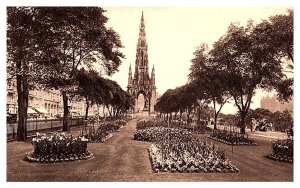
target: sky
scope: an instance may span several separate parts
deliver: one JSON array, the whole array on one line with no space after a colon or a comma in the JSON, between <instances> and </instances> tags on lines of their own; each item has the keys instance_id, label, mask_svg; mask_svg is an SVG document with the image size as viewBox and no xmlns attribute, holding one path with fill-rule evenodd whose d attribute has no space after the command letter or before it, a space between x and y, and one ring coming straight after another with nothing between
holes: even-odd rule
<instances>
[{"instance_id":1,"label":"sky","mask_svg":"<svg viewBox=\"0 0 300 188\"><path fill-rule=\"evenodd\" d=\"M105 14L109 19L106 27L111 27L119 34L124 48L120 49L126 57L119 68L119 72L115 73L111 78L119 83L119 84L125 91L128 83L128 71L130 63L134 71L136 52L136 46L139 34L139 28L142 10L144 14L146 37L148 44L148 52L149 66L150 72L154 63L155 68L157 92L161 95L168 89L173 89L179 86L186 84L187 82L191 60L194 56L193 54L198 46L202 43L206 43L210 46L226 33L228 27L231 23L237 22L244 26L250 19L257 23L259 23L270 16L278 14L285 14L288 7L193 7L126 7L102 7L107 11ZM257 92L250 107L254 109L260 107L260 100L262 96L267 94L257 90ZM222 112L227 114L238 112L232 101L223 107Z\"/></svg>"}]
</instances>

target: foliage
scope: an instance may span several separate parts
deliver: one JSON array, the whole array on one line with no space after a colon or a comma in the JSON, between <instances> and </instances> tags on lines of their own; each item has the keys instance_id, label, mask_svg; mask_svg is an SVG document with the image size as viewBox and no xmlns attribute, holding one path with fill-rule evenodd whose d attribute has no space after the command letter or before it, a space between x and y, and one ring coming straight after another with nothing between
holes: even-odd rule
<instances>
[{"instance_id":1,"label":"foliage","mask_svg":"<svg viewBox=\"0 0 300 188\"><path fill-rule=\"evenodd\" d=\"M248 135L246 138L244 134L242 134L236 133L224 131L223 132L219 130L220 131L213 131L213 133L208 137L210 138L218 141L223 142L229 145L256 145L258 144L253 141L254 140L248 139Z\"/></svg>"},{"instance_id":2,"label":"foliage","mask_svg":"<svg viewBox=\"0 0 300 188\"><path fill-rule=\"evenodd\" d=\"M101 7L8 7L7 10L7 66L9 78L17 77L18 105L19 112L18 140L26 141L26 124L28 101L28 92L29 88L37 83L42 84L43 87L62 89L64 112L64 117L63 130L68 132L69 128L67 118L69 113L68 106L68 97L67 92L72 91L75 83L74 76L75 71L81 66L89 69L96 65L100 68L102 72L110 75L116 72L124 56L119 50L122 46L119 36L113 29L104 27L108 19L103 15L104 11Z\"/></svg>"},{"instance_id":3,"label":"foliage","mask_svg":"<svg viewBox=\"0 0 300 188\"><path fill-rule=\"evenodd\" d=\"M250 126L252 123L252 119L259 120L265 119L269 119L271 117L272 113L272 112L267 109L262 108L258 108L254 110L250 109L245 119L245 125Z\"/></svg>"},{"instance_id":4,"label":"foliage","mask_svg":"<svg viewBox=\"0 0 300 188\"><path fill-rule=\"evenodd\" d=\"M272 142L272 150L273 152L267 156L266 157L271 159L283 162L293 163L293 159L294 149L293 140L289 139L285 139L287 140L276 140Z\"/></svg>"},{"instance_id":5,"label":"foliage","mask_svg":"<svg viewBox=\"0 0 300 188\"><path fill-rule=\"evenodd\" d=\"M198 111L200 114L207 102L207 100L204 95L201 91L201 87L200 89L194 82L191 82L180 87L176 88L172 90L172 89L167 90L157 101L157 102L154 107L156 111L161 113L170 114L173 112L177 114L179 111L180 115L180 120L183 113L186 112L187 116L188 122L190 122L190 116L193 111L195 111L195 109L198 105ZM200 117L198 117L198 120L200 120Z\"/></svg>"},{"instance_id":6,"label":"foliage","mask_svg":"<svg viewBox=\"0 0 300 188\"><path fill-rule=\"evenodd\" d=\"M240 123L241 131L245 133L245 118L250 108L251 101L256 89L261 88L259 89L268 90L275 89L279 92L281 96L285 96L283 100L288 100L292 93L292 83L291 79L287 78L282 70L283 68L281 58L278 54L276 46L266 42L268 36L263 33L259 32L261 25L254 26L253 22L249 21L248 25L245 27L234 24L230 25L226 34L215 43L210 53L212 57L212 60L215 64L215 68L222 71L224 75L224 80L227 84L228 90L231 96L232 96L239 111L240 117ZM274 41L274 38L270 40Z\"/></svg>"},{"instance_id":7,"label":"foliage","mask_svg":"<svg viewBox=\"0 0 300 188\"><path fill-rule=\"evenodd\" d=\"M93 127L86 132L87 133L82 133L82 136L91 142L102 142L102 143L106 141L110 134L110 133L115 132L121 129L121 127L125 125L128 122L124 120L117 120L117 121L105 123L101 125L95 130L94 127Z\"/></svg>"},{"instance_id":8,"label":"foliage","mask_svg":"<svg viewBox=\"0 0 300 188\"><path fill-rule=\"evenodd\" d=\"M169 124L167 122L163 121L154 121L148 120L150 121L139 121L137 124L137 130L139 130L149 128L159 127L168 128L172 128L177 129L184 130L196 133L201 133L201 134L212 131L211 130L211 128L207 127L203 124L204 125L195 125L194 127L190 125L186 124L185 125L175 121L170 121Z\"/></svg>"},{"instance_id":9,"label":"foliage","mask_svg":"<svg viewBox=\"0 0 300 188\"><path fill-rule=\"evenodd\" d=\"M273 113L271 116L269 121L272 122L274 130L277 131L284 132L288 129L292 127L293 127L293 120L292 113L290 111L286 110L282 112L280 112L278 111Z\"/></svg>"},{"instance_id":10,"label":"foliage","mask_svg":"<svg viewBox=\"0 0 300 188\"><path fill-rule=\"evenodd\" d=\"M36 137L32 139L32 144L34 145L34 149L33 153L25 157L25 160L32 162L56 162L73 160L82 159L86 159L91 156L87 149L87 139L83 137L74 137L70 136L70 137L66 136L65 133L55 133L49 137L44 134L36 133Z\"/></svg>"},{"instance_id":11,"label":"foliage","mask_svg":"<svg viewBox=\"0 0 300 188\"><path fill-rule=\"evenodd\" d=\"M201 44L194 53L195 57L192 61L192 66L191 64L190 70L189 79L193 81L197 85L199 93L197 94L201 93L203 98L206 103L211 101L213 106L214 112L214 129L217 129L217 121L218 115L223 107L226 103L230 96L228 91L226 82L224 82L224 76L223 71L218 70L214 65L213 59L209 53L208 45L204 44Z\"/></svg>"}]
</instances>

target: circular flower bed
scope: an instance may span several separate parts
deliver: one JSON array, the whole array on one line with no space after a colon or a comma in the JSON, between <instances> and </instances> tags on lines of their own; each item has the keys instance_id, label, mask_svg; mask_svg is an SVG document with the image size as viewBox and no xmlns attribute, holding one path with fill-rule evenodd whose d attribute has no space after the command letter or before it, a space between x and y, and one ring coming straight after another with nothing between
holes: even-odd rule
<instances>
[{"instance_id":1,"label":"circular flower bed","mask_svg":"<svg viewBox=\"0 0 300 188\"><path fill-rule=\"evenodd\" d=\"M54 162L71 161L78 160L87 159L93 156L87 149L87 144L88 140L83 137L72 137L72 135L68 137L65 133L54 133L50 137L45 134L36 133L36 137L32 139L32 143L34 146L34 151L30 154L25 157L25 160L31 162Z\"/></svg>"},{"instance_id":2,"label":"circular flower bed","mask_svg":"<svg viewBox=\"0 0 300 188\"><path fill-rule=\"evenodd\" d=\"M134 140L155 142L155 144L152 144L149 149L149 154L151 161L153 171L156 172L162 171L163 172L239 172L239 170L226 159L223 151L217 150L213 144L209 145L205 142L203 142L194 137L191 132L183 129L179 129L160 127L148 127L150 128L141 129L134 132Z\"/></svg>"},{"instance_id":3,"label":"circular flower bed","mask_svg":"<svg viewBox=\"0 0 300 188\"><path fill-rule=\"evenodd\" d=\"M293 140L289 139L285 139L287 140L276 140L272 142L272 148L273 152L265 157L267 157L267 158L281 162L292 163L293 163Z\"/></svg>"},{"instance_id":4,"label":"circular flower bed","mask_svg":"<svg viewBox=\"0 0 300 188\"><path fill-rule=\"evenodd\" d=\"M252 140L248 138L243 135L241 135L225 132L218 131L214 131L208 138L224 143L225 143L229 145L242 145L257 146L257 143L256 143Z\"/></svg>"}]
</instances>

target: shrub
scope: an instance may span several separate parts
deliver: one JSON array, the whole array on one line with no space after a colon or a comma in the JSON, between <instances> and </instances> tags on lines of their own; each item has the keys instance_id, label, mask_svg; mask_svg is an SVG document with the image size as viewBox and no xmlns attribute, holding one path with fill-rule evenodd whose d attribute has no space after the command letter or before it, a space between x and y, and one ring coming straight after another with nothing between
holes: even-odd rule
<instances>
[{"instance_id":1,"label":"shrub","mask_svg":"<svg viewBox=\"0 0 300 188\"><path fill-rule=\"evenodd\" d=\"M226 132L225 130L224 132L220 131L215 131L207 138L210 138L217 141L225 143L229 145L258 145L254 141L250 139L246 136L241 134Z\"/></svg>"},{"instance_id":2,"label":"shrub","mask_svg":"<svg viewBox=\"0 0 300 188\"><path fill-rule=\"evenodd\" d=\"M82 134L85 138L89 140L89 142L104 142L106 141L110 134L110 133L115 132L121 129L121 127L125 125L128 122L124 120L116 120L118 121L110 122L101 125L96 129L93 128L93 127L88 130L87 132Z\"/></svg>"},{"instance_id":3,"label":"shrub","mask_svg":"<svg viewBox=\"0 0 300 188\"><path fill-rule=\"evenodd\" d=\"M291 139L286 139L284 140L276 140L272 142L272 153L266 156L268 158L282 162L294 163L293 162L293 140Z\"/></svg>"}]
</instances>

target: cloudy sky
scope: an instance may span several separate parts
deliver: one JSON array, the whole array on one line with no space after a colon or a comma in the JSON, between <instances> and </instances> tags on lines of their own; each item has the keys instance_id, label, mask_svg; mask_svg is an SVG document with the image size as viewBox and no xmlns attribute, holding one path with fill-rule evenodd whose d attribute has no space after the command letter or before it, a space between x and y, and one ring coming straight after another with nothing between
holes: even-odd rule
<instances>
[{"instance_id":1,"label":"cloudy sky","mask_svg":"<svg viewBox=\"0 0 300 188\"><path fill-rule=\"evenodd\" d=\"M221 36L225 34L228 27L232 22L238 22L242 25L246 24L248 20L252 19L256 24L272 15L281 14L285 14L288 7L201 7L178 7L166 8L132 7L128 8L104 7L107 11L105 14L109 19L107 26L112 28L119 33L124 47L121 51L125 54L126 58L120 67L118 72L111 77L116 81L126 90L129 64L134 67L135 63L136 49L137 40L138 40L139 27L142 11L144 12L144 17L146 29L146 35L148 46L149 67L155 66L157 91L162 94L168 89L183 85L187 82L187 77L191 63L191 59L194 57L193 53L202 42L211 45L218 40ZM253 101L252 108L256 108L260 106L260 99L263 93L258 91ZM226 104L221 112L226 113L236 113L236 108L231 104Z\"/></svg>"}]
</instances>

